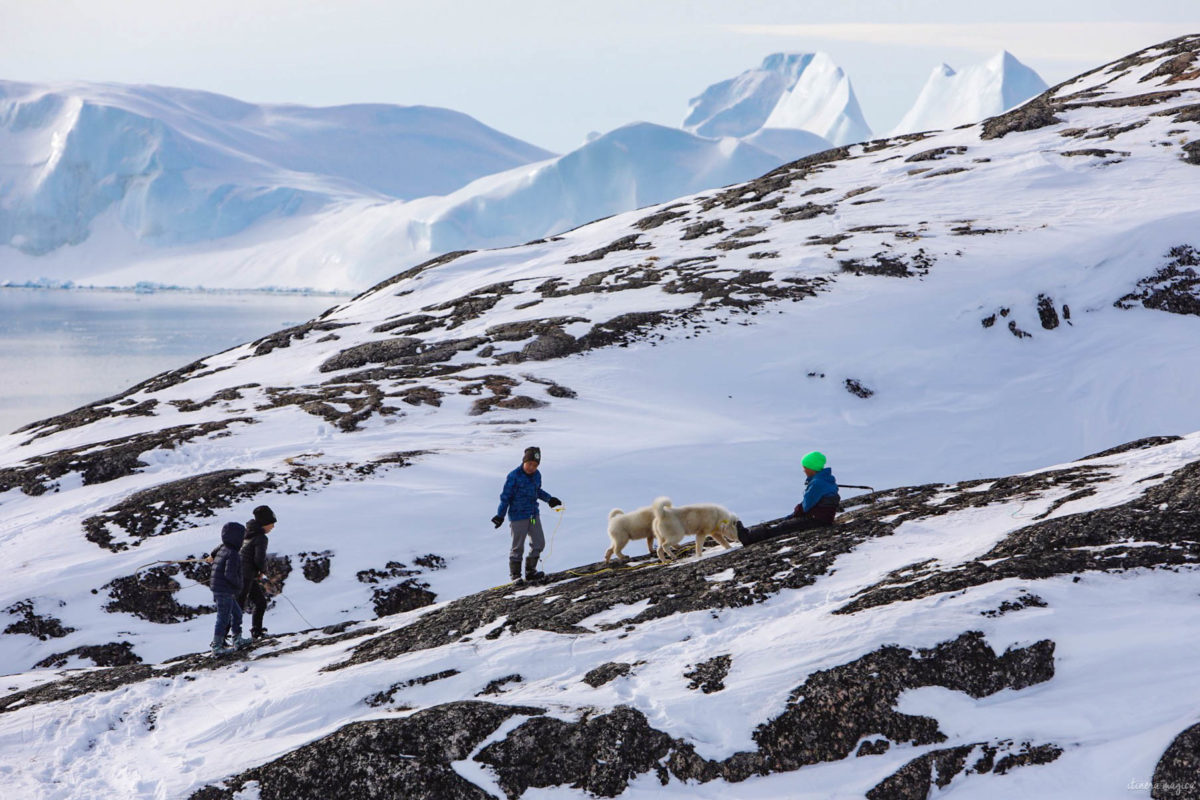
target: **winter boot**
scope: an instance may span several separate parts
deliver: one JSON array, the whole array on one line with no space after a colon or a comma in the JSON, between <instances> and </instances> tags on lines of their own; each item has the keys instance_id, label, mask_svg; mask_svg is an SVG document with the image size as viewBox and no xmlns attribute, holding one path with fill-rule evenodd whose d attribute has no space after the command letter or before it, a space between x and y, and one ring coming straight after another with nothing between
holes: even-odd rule
<instances>
[{"instance_id":1,"label":"winter boot","mask_svg":"<svg viewBox=\"0 0 1200 800\"><path fill-rule=\"evenodd\" d=\"M526 582L535 584L544 582L547 576L542 572L536 569L538 561L538 556L526 556L525 563L525 578Z\"/></svg>"},{"instance_id":2,"label":"winter boot","mask_svg":"<svg viewBox=\"0 0 1200 800\"><path fill-rule=\"evenodd\" d=\"M234 648L225 644L224 640L214 640L211 644L211 653L214 655L225 655L234 652Z\"/></svg>"},{"instance_id":3,"label":"winter boot","mask_svg":"<svg viewBox=\"0 0 1200 800\"><path fill-rule=\"evenodd\" d=\"M510 571L510 578L513 583L519 585L523 585L524 583L521 571L521 562L519 558L517 559L510 559L509 563Z\"/></svg>"},{"instance_id":4,"label":"winter boot","mask_svg":"<svg viewBox=\"0 0 1200 800\"><path fill-rule=\"evenodd\" d=\"M235 649L240 650L250 646L254 642L251 638L239 636L233 640L232 647Z\"/></svg>"}]
</instances>

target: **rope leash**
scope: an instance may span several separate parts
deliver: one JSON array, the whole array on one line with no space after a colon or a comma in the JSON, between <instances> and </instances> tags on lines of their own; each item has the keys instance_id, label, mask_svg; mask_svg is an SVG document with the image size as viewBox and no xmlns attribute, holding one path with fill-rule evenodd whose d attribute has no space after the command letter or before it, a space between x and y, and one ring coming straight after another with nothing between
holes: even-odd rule
<instances>
[{"instance_id":1,"label":"rope leash","mask_svg":"<svg viewBox=\"0 0 1200 800\"><path fill-rule=\"evenodd\" d=\"M563 513L565 510L565 503L556 509L551 509L559 516L552 534L549 548L543 557L543 561L548 561L553 554L555 541L558 530L563 520Z\"/></svg>"}]
</instances>

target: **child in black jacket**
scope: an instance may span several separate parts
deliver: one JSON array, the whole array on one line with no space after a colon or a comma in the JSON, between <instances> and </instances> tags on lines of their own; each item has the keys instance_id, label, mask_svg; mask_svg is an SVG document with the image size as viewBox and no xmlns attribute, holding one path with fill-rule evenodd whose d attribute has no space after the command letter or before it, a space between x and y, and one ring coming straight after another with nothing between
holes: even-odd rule
<instances>
[{"instance_id":1,"label":"child in black jacket","mask_svg":"<svg viewBox=\"0 0 1200 800\"><path fill-rule=\"evenodd\" d=\"M222 545L216 552L212 566L210 583L217 611L217 616L211 648L214 654L221 655L249 645L251 640L242 637L242 611L236 599L242 588L242 562L239 551L246 533L244 526L235 522L225 523L222 529ZM233 647L227 646L225 640L231 628L234 636Z\"/></svg>"}]
</instances>

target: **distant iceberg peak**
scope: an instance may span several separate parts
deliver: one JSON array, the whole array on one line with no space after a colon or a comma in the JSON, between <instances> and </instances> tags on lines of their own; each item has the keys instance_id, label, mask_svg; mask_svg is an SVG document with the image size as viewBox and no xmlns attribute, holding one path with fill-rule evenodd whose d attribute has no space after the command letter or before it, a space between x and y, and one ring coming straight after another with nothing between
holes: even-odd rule
<instances>
[{"instance_id":1,"label":"distant iceberg peak","mask_svg":"<svg viewBox=\"0 0 1200 800\"><path fill-rule=\"evenodd\" d=\"M950 128L979 121L1004 112L1047 90L1048 86L1036 72L1021 62L1007 50L1000 50L986 61L957 71L945 64L934 68L914 104L890 133L894 136L914 132Z\"/></svg>"},{"instance_id":2,"label":"distant iceberg peak","mask_svg":"<svg viewBox=\"0 0 1200 800\"><path fill-rule=\"evenodd\" d=\"M819 51L811 53L775 53L766 57L759 68L745 71L736 77L713 85L689 102L691 111L683 124L684 128L699 135L717 138L723 136L747 137L765 128L789 128L808 131L829 140L836 145L870 138L870 130L863 118L848 78L828 54Z\"/></svg>"}]
</instances>

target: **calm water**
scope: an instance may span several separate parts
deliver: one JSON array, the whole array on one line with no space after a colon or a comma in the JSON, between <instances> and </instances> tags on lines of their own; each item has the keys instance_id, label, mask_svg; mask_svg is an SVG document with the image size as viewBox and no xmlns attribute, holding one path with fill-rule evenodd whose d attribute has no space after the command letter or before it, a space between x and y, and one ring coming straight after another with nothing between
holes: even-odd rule
<instances>
[{"instance_id":1,"label":"calm water","mask_svg":"<svg viewBox=\"0 0 1200 800\"><path fill-rule=\"evenodd\" d=\"M151 376L311 318L347 298L261 293L216 294L177 292L144 293L0 288L0 432L7 432L33 421L61 413L119 392Z\"/></svg>"}]
</instances>

